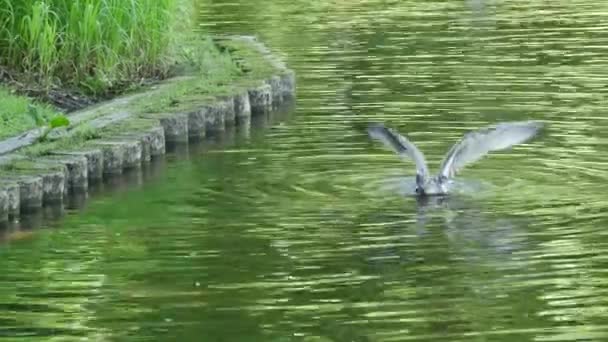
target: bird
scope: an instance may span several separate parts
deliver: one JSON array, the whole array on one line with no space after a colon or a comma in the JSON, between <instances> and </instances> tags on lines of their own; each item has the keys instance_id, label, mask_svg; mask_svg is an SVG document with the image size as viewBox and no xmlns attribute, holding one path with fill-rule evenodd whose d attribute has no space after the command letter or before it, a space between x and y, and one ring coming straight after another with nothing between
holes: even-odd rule
<instances>
[{"instance_id":1,"label":"bird","mask_svg":"<svg viewBox=\"0 0 608 342\"><path fill-rule=\"evenodd\" d=\"M416 195L421 196L447 195L449 191L449 185L458 172L466 166L481 159L490 152L495 151L505 150L514 145L523 143L534 137L545 125L540 121L513 121L500 123L483 127L477 130L468 132L448 151L440 165L438 173L433 177L429 172L424 154L412 142L392 128L387 127L382 123L370 123L367 128L367 133L371 138L379 141L396 152L401 159L413 159L416 169Z\"/></svg>"}]
</instances>

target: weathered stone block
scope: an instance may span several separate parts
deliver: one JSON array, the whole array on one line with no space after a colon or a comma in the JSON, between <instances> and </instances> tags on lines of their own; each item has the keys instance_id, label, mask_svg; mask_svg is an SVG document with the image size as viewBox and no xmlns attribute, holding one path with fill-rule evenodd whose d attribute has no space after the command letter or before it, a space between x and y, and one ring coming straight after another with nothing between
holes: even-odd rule
<instances>
[{"instance_id":1,"label":"weathered stone block","mask_svg":"<svg viewBox=\"0 0 608 342\"><path fill-rule=\"evenodd\" d=\"M121 145L124 153L122 165L123 169L128 169L137 168L141 167L143 154L143 148L141 138L135 136L131 136L122 135L124 136L113 138L109 138L108 140L104 140L101 144L114 144Z\"/></svg>"},{"instance_id":2,"label":"weathered stone block","mask_svg":"<svg viewBox=\"0 0 608 342\"><path fill-rule=\"evenodd\" d=\"M104 162L106 157L113 158L111 162L104 165L104 173L109 174L119 174L123 171L118 172L119 164L121 169L141 168L142 146L141 141L135 138L130 139L122 138L112 138L114 139L102 140L96 143L101 147L104 154ZM121 156L117 156L116 154L122 154Z\"/></svg>"},{"instance_id":3,"label":"weathered stone block","mask_svg":"<svg viewBox=\"0 0 608 342\"><path fill-rule=\"evenodd\" d=\"M251 107L249 99L249 95L247 91L243 91L234 95L233 99L236 124L240 126L244 123L249 123L251 115Z\"/></svg>"},{"instance_id":4,"label":"weathered stone block","mask_svg":"<svg viewBox=\"0 0 608 342\"><path fill-rule=\"evenodd\" d=\"M150 146L150 153L151 157L162 155L166 153L165 139L163 127L159 126L160 127L156 127L146 130L146 136Z\"/></svg>"},{"instance_id":5,"label":"weathered stone block","mask_svg":"<svg viewBox=\"0 0 608 342\"><path fill-rule=\"evenodd\" d=\"M211 135L216 134L225 130L225 119L226 115L225 112L225 108L223 108L222 102L215 102L202 106L201 111L205 113L205 122L206 134Z\"/></svg>"},{"instance_id":6,"label":"weathered stone block","mask_svg":"<svg viewBox=\"0 0 608 342\"><path fill-rule=\"evenodd\" d=\"M206 133L206 119L207 109L198 109L188 113L188 132L189 138L194 139L201 139L205 137Z\"/></svg>"},{"instance_id":7,"label":"weathered stone block","mask_svg":"<svg viewBox=\"0 0 608 342\"><path fill-rule=\"evenodd\" d=\"M269 112L272 108L272 87L268 84L263 84L248 90L251 111L252 115L265 114Z\"/></svg>"},{"instance_id":8,"label":"weathered stone block","mask_svg":"<svg viewBox=\"0 0 608 342\"><path fill-rule=\"evenodd\" d=\"M19 202L20 212L25 212L34 211L42 207L43 199L43 180L41 176L31 175L26 175L13 174L9 175L3 175L3 179L16 182L18 184L19 192Z\"/></svg>"},{"instance_id":9,"label":"weathered stone block","mask_svg":"<svg viewBox=\"0 0 608 342\"><path fill-rule=\"evenodd\" d=\"M7 205L8 203L8 211L9 217L15 217L19 214L20 210L20 191L18 183L15 181L11 181L3 178L0 184L0 189L6 192L8 200Z\"/></svg>"},{"instance_id":10,"label":"weathered stone block","mask_svg":"<svg viewBox=\"0 0 608 342\"><path fill-rule=\"evenodd\" d=\"M118 174L122 174L123 170L123 160L125 153L125 147L123 144L119 144L110 142L99 141L95 141L90 144L95 147L100 149L102 153L103 169L103 175L104 179L107 175Z\"/></svg>"},{"instance_id":11,"label":"weathered stone block","mask_svg":"<svg viewBox=\"0 0 608 342\"><path fill-rule=\"evenodd\" d=\"M161 118L160 123L164 130L164 137L166 142L173 143L188 143L188 114L173 114Z\"/></svg>"},{"instance_id":12,"label":"weathered stone block","mask_svg":"<svg viewBox=\"0 0 608 342\"><path fill-rule=\"evenodd\" d=\"M9 217L9 197L7 191L4 189L0 188L0 222L3 223L8 221Z\"/></svg>"},{"instance_id":13,"label":"weathered stone block","mask_svg":"<svg viewBox=\"0 0 608 342\"><path fill-rule=\"evenodd\" d=\"M123 160L123 168L126 169L138 168L141 167L142 159L142 142L137 139L133 140L127 140L121 141L125 147L125 154Z\"/></svg>"},{"instance_id":14,"label":"weathered stone block","mask_svg":"<svg viewBox=\"0 0 608 342\"><path fill-rule=\"evenodd\" d=\"M224 118L224 122L225 126L234 126L236 122L235 108L234 103L234 99L231 95L230 97L221 97L217 99L216 105L218 106L218 110L223 114Z\"/></svg>"},{"instance_id":15,"label":"weathered stone block","mask_svg":"<svg viewBox=\"0 0 608 342\"><path fill-rule=\"evenodd\" d=\"M144 133L140 132L132 132L128 133L124 133L120 134L115 137L110 139L112 141L122 142L135 141L139 142L139 150L140 154L138 159L139 163L137 167L141 166L141 163L145 163L149 162L151 158L150 153L150 147L147 139Z\"/></svg>"},{"instance_id":16,"label":"weathered stone block","mask_svg":"<svg viewBox=\"0 0 608 342\"><path fill-rule=\"evenodd\" d=\"M273 76L268 79L264 82L267 84L271 87L272 106L277 107L282 101L283 93L282 89L281 78L278 76Z\"/></svg>"},{"instance_id":17,"label":"weathered stone block","mask_svg":"<svg viewBox=\"0 0 608 342\"><path fill-rule=\"evenodd\" d=\"M57 165L62 165L67 169L66 186L71 189L86 189L88 186L89 173L88 175L88 161L85 156L76 154L55 154L43 157L40 161L44 163L49 163Z\"/></svg>"},{"instance_id":18,"label":"weathered stone block","mask_svg":"<svg viewBox=\"0 0 608 342\"><path fill-rule=\"evenodd\" d=\"M283 101L295 99L296 85L296 81L295 74L293 70L289 70L280 76L280 86L282 99Z\"/></svg>"},{"instance_id":19,"label":"weathered stone block","mask_svg":"<svg viewBox=\"0 0 608 342\"><path fill-rule=\"evenodd\" d=\"M52 203L59 202L63 201L64 195L66 192L66 180L65 173L61 170L50 170L41 172L40 176L42 177L43 187L43 203Z\"/></svg>"},{"instance_id":20,"label":"weathered stone block","mask_svg":"<svg viewBox=\"0 0 608 342\"><path fill-rule=\"evenodd\" d=\"M80 151L59 151L52 153L55 155L61 155L83 157L85 158L86 166L86 174L88 182L95 182L101 180L103 176L103 154L100 148L87 148ZM82 179L83 172L78 172L78 169L72 168L68 178L70 186L75 187L82 187L84 183Z\"/></svg>"},{"instance_id":21,"label":"weathered stone block","mask_svg":"<svg viewBox=\"0 0 608 342\"><path fill-rule=\"evenodd\" d=\"M31 159L19 161L12 165L12 171L21 175L30 175L42 177L43 183L43 203L50 203L61 202L67 193L66 181L68 177L68 171L66 166L61 163L54 161L50 162L44 157L40 157L33 160Z\"/></svg>"}]
</instances>

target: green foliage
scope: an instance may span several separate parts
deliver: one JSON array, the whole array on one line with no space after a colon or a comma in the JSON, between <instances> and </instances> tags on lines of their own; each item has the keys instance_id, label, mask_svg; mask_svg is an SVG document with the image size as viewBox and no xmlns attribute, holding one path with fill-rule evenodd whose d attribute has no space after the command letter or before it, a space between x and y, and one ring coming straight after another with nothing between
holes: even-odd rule
<instances>
[{"instance_id":1,"label":"green foliage","mask_svg":"<svg viewBox=\"0 0 608 342\"><path fill-rule=\"evenodd\" d=\"M14 134L25 131L32 128L43 125L53 117L60 115L50 106L33 102L28 97L14 95L6 88L0 86L0 139L6 138Z\"/></svg>"},{"instance_id":2,"label":"green foliage","mask_svg":"<svg viewBox=\"0 0 608 342\"><path fill-rule=\"evenodd\" d=\"M0 64L33 77L35 81L47 86L58 83L81 88L91 94L98 95L130 80L166 74L169 67L166 58L172 38L172 26L177 0L141 0L135 1L113 0L56 0L52 1L30 0L0 0Z\"/></svg>"},{"instance_id":3,"label":"green foliage","mask_svg":"<svg viewBox=\"0 0 608 342\"><path fill-rule=\"evenodd\" d=\"M43 126L46 121L46 119L38 109L38 108L31 104L28 104L27 106L28 108L28 112L27 110L28 115L32 118L37 126Z\"/></svg>"},{"instance_id":4,"label":"green foliage","mask_svg":"<svg viewBox=\"0 0 608 342\"><path fill-rule=\"evenodd\" d=\"M44 91L52 89L59 89L63 92L80 91L87 95L102 98L137 88L143 80L163 78L180 71L174 66L179 65L184 72L200 74L208 84L227 84L239 71L228 53L220 53L210 39L201 38L201 33L193 31L194 19L193 3L189 0L140 0L136 1L112 0L0 0L0 68L8 71L17 79L19 87ZM67 118L58 117L52 108L37 104L27 105L32 101L25 97L14 96L9 90L0 89L0 139L38 126L61 127L67 124Z\"/></svg>"},{"instance_id":5,"label":"green foliage","mask_svg":"<svg viewBox=\"0 0 608 342\"><path fill-rule=\"evenodd\" d=\"M38 127L44 126L43 132L39 138L40 141L44 141L48 135L53 129L61 127L65 127L69 126L70 122L66 116L62 114L56 114L51 117L46 116L35 106L31 104L28 104L28 111L27 113L32 119Z\"/></svg>"},{"instance_id":6,"label":"green foliage","mask_svg":"<svg viewBox=\"0 0 608 342\"><path fill-rule=\"evenodd\" d=\"M70 122L68 118L62 115L58 115L50 120L49 125L52 128L65 127L69 126Z\"/></svg>"}]
</instances>

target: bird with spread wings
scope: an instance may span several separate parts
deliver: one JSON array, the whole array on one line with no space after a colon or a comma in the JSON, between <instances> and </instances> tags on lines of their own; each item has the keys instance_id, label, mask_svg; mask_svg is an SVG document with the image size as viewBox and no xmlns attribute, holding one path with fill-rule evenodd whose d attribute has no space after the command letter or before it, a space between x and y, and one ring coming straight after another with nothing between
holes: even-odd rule
<instances>
[{"instance_id":1,"label":"bird with spread wings","mask_svg":"<svg viewBox=\"0 0 608 342\"><path fill-rule=\"evenodd\" d=\"M420 195L443 195L448 193L448 183L465 166L479 160L490 152L504 150L514 145L524 143L536 135L544 125L540 122L534 121L521 121L517 122L506 122L485 127L468 133L448 151L440 166L438 174L434 176L430 175L424 155L412 142L392 129L380 123L371 124L367 129L369 136L380 141L392 149L401 157L414 160L416 168L416 193Z\"/></svg>"}]
</instances>

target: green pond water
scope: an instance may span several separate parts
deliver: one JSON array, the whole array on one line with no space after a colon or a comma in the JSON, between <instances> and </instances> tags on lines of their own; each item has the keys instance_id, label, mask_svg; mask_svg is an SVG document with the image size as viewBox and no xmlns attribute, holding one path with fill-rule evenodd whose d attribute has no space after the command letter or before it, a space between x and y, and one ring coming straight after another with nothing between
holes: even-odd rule
<instances>
[{"instance_id":1,"label":"green pond water","mask_svg":"<svg viewBox=\"0 0 608 342\"><path fill-rule=\"evenodd\" d=\"M594 0L552 1L401 1L379 0L345 1L198 1L201 32L256 34L298 72L298 99L295 109L258 119L249 132L237 132L218 141L181 149L142 172L106 185L87 200L59 216L53 211L24 221L20 230L7 231L0 249L0 341L608 341L608 49L607 2ZM405 179L414 175L414 167L372 141L357 127L370 121L385 122L407 134L425 153L434 171L446 150L467 131L497 121L540 119L548 124L540 137L507 153L497 153L463 170L458 179L483 183L479 191L452 197L446 201L425 203L400 194Z\"/></svg>"}]
</instances>

